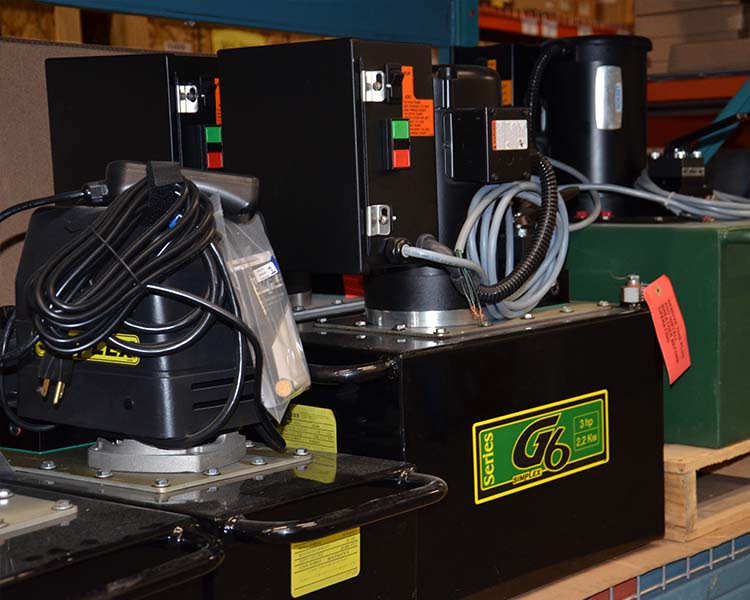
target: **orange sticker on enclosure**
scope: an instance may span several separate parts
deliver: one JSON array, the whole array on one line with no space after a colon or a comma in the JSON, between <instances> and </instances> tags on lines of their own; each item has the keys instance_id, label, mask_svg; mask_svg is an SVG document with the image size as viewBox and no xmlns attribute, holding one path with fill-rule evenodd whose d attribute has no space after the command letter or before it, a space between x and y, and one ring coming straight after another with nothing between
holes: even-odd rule
<instances>
[{"instance_id":1,"label":"orange sticker on enclosure","mask_svg":"<svg viewBox=\"0 0 750 600\"><path fill-rule=\"evenodd\" d=\"M666 367L670 384L674 383L690 366L691 362L685 323L670 279L665 275L663 275L644 289L644 298L650 310L655 329Z\"/></svg>"},{"instance_id":2,"label":"orange sticker on enclosure","mask_svg":"<svg viewBox=\"0 0 750 600\"><path fill-rule=\"evenodd\" d=\"M402 66L403 79L402 84L402 119L409 119L409 128L411 137L434 137L434 106L433 99L417 99L414 94L413 66Z\"/></svg>"},{"instance_id":3,"label":"orange sticker on enclosure","mask_svg":"<svg viewBox=\"0 0 750 600\"><path fill-rule=\"evenodd\" d=\"M222 124L221 98L220 93L220 82L219 78L214 78L215 88L215 117L217 126Z\"/></svg>"}]
</instances>

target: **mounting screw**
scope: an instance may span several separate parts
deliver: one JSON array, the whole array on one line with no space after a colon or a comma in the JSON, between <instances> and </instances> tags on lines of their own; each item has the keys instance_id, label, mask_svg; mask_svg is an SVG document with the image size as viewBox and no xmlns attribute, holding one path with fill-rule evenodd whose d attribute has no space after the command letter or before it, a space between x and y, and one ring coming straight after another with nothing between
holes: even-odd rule
<instances>
[{"instance_id":1,"label":"mounting screw","mask_svg":"<svg viewBox=\"0 0 750 600\"><path fill-rule=\"evenodd\" d=\"M479 325L482 327L488 327L490 326L490 322L486 320L484 320L479 323Z\"/></svg>"},{"instance_id":2,"label":"mounting screw","mask_svg":"<svg viewBox=\"0 0 750 600\"><path fill-rule=\"evenodd\" d=\"M355 336L355 339L360 340L362 340L366 339L367 336L364 334L359 334Z\"/></svg>"},{"instance_id":3,"label":"mounting screw","mask_svg":"<svg viewBox=\"0 0 750 600\"><path fill-rule=\"evenodd\" d=\"M433 333L435 335L442 335L447 333L447 329L443 327L439 327L435 329Z\"/></svg>"},{"instance_id":4,"label":"mounting screw","mask_svg":"<svg viewBox=\"0 0 750 600\"><path fill-rule=\"evenodd\" d=\"M319 323L326 323L328 319L325 317L320 317L315 320Z\"/></svg>"},{"instance_id":5,"label":"mounting screw","mask_svg":"<svg viewBox=\"0 0 750 600\"><path fill-rule=\"evenodd\" d=\"M95 474L95 477L104 479L105 478L110 478L112 477L112 473L110 470L106 469L98 469Z\"/></svg>"},{"instance_id":6,"label":"mounting screw","mask_svg":"<svg viewBox=\"0 0 750 600\"><path fill-rule=\"evenodd\" d=\"M694 150L691 152L691 156L694 158L702 158L702 152L699 150Z\"/></svg>"},{"instance_id":7,"label":"mounting screw","mask_svg":"<svg viewBox=\"0 0 750 600\"><path fill-rule=\"evenodd\" d=\"M211 467L204 471L204 475L211 476L217 476L221 474L220 470L215 467Z\"/></svg>"},{"instance_id":8,"label":"mounting screw","mask_svg":"<svg viewBox=\"0 0 750 600\"><path fill-rule=\"evenodd\" d=\"M341 299L337 299L332 302L333 305L341 305L343 302L343 300Z\"/></svg>"},{"instance_id":9,"label":"mounting screw","mask_svg":"<svg viewBox=\"0 0 750 600\"><path fill-rule=\"evenodd\" d=\"M170 486L170 483L168 479L160 478L161 479L156 479L152 485L153 487L160 488L165 488Z\"/></svg>"},{"instance_id":10,"label":"mounting screw","mask_svg":"<svg viewBox=\"0 0 750 600\"><path fill-rule=\"evenodd\" d=\"M61 499L56 501L51 509L58 511L64 511L73 508L73 504L69 500L65 499Z\"/></svg>"},{"instance_id":11,"label":"mounting screw","mask_svg":"<svg viewBox=\"0 0 750 600\"><path fill-rule=\"evenodd\" d=\"M264 479L264 475L256 475L254 480L261 481Z\"/></svg>"},{"instance_id":12,"label":"mounting screw","mask_svg":"<svg viewBox=\"0 0 750 600\"><path fill-rule=\"evenodd\" d=\"M610 302L606 300L601 300L597 302L597 305L601 307L606 307L610 306Z\"/></svg>"},{"instance_id":13,"label":"mounting screw","mask_svg":"<svg viewBox=\"0 0 750 600\"><path fill-rule=\"evenodd\" d=\"M301 312L305 311L305 307L300 305L297 305L293 307L293 312L298 313L296 312Z\"/></svg>"},{"instance_id":14,"label":"mounting screw","mask_svg":"<svg viewBox=\"0 0 750 600\"><path fill-rule=\"evenodd\" d=\"M11 498L14 494L11 490L6 488L2 488L1 490L0 488L0 500L3 500Z\"/></svg>"},{"instance_id":15,"label":"mounting screw","mask_svg":"<svg viewBox=\"0 0 750 600\"><path fill-rule=\"evenodd\" d=\"M55 470L57 466L54 461L50 460L45 460L41 462L40 467L43 470Z\"/></svg>"},{"instance_id":16,"label":"mounting screw","mask_svg":"<svg viewBox=\"0 0 750 600\"><path fill-rule=\"evenodd\" d=\"M266 465L267 463L266 459L260 456L255 456L251 461L252 464L258 466Z\"/></svg>"},{"instance_id":17,"label":"mounting screw","mask_svg":"<svg viewBox=\"0 0 750 600\"><path fill-rule=\"evenodd\" d=\"M405 323L400 323L398 324L397 324L392 328L396 331L403 331L407 328Z\"/></svg>"},{"instance_id":18,"label":"mounting screw","mask_svg":"<svg viewBox=\"0 0 750 600\"><path fill-rule=\"evenodd\" d=\"M358 320L353 324L357 327L365 327L366 325L366 321L362 320Z\"/></svg>"},{"instance_id":19,"label":"mounting screw","mask_svg":"<svg viewBox=\"0 0 750 600\"><path fill-rule=\"evenodd\" d=\"M561 313L570 313L574 312L574 309L566 305L564 305L560 310Z\"/></svg>"},{"instance_id":20,"label":"mounting screw","mask_svg":"<svg viewBox=\"0 0 750 600\"><path fill-rule=\"evenodd\" d=\"M533 314L529 313L525 313L522 318L525 320L532 320L535 318Z\"/></svg>"},{"instance_id":21,"label":"mounting screw","mask_svg":"<svg viewBox=\"0 0 750 600\"><path fill-rule=\"evenodd\" d=\"M311 453L310 452L307 448L302 447L296 448L294 452L296 456L307 456Z\"/></svg>"},{"instance_id":22,"label":"mounting screw","mask_svg":"<svg viewBox=\"0 0 750 600\"><path fill-rule=\"evenodd\" d=\"M253 441L249 440L248 439L245 443L245 447L247 448L251 448L255 447L255 443Z\"/></svg>"},{"instance_id":23,"label":"mounting screw","mask_svg":"<svg viewBox=\"0 0 750 600\"><path fill-rule=\"evenodd\" d=\"M650 154L650 158L653 160L656 160L660 158L660 153L656 151L655 151Z\"/></svg>"},{"instance_id":24,"label":"mounting screw","mask_svg":"<svg viewBox=\"0 0 750 600\"><path fill-rule=\"evenodd\" d=\"M397 338L396 341L397 343L402 344L407 342L407 339L405 338Z\"/></svg>"}]
</instances>

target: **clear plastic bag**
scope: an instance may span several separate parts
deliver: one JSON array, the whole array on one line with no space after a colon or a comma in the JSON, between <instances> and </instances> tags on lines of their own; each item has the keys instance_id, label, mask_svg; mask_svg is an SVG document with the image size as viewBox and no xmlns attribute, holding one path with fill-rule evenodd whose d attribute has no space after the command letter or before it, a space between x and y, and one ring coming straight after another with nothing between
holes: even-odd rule
<instances>
[{"instance_id":1,"label":"clear plastic bag","mask_svg":"<svg viewBox=\"0 0 750 600\"><path fill-rule=\"evenodd\" d=\"M301 342L283 280L260 216L256 215L248 222L238 222L228 219L224 219L219 198L215 194L212 198L216 228L220 236L220 247L232 279L232 284L240 304L243 320L256 334L264 353L263 379L261 401L271 415L280 423L290 400L310 387L311 381Z\"/></svg>"}]
</instances>

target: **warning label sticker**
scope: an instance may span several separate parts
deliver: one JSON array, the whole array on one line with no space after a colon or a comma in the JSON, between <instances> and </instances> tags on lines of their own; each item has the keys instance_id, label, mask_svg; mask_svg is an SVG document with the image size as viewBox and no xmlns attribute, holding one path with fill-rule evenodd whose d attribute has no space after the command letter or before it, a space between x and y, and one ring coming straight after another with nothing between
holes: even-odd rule
<instances>
[{"instance_id":1,"label":"warning label sticker","mask_svg":"<svg viewBox=\"0 0 750 600\"><path fill-rule=\"evenodd\" d=\"M360 571L360 529L356 528L312 541L291 544L291 596L296 598L358 576Z\"/></svg>"},{"instance_id":2,"label":"warning label sticker","mask_svg":"<svg viewBox=\"0 0 750 600\"><path fill-rule=\"evenodd\" d=\"M402 118L409 120L410 135L413 137L434 137L434 103L432 98L428 99L419 99L415 97L414 88L414 75L412 66L402 66L403 79L402 84Z\"/></svg>"},{"instance_id":3,"label":"warning label sticker","mask_svg":"<svg viewBox=\"0 0 750 600\"><path fill-rule=\"evenodd\" d=\"M312 451L337 453L337 439L336 420L333 411L328 409L297 404L291 404L289 411L289 420L281 427L280 432L289 446L296 447L304 447Z\"/></svg>"},{"instance_id":4,"label":"warning label sticker","mask_svg":"<svg viewBox=\"0 0 750 600\"><path fill-rule=\"evenodd\" d=\"M475 503L479 504L607 463L609 457L608 390L596 392L514 413L474 424L472 435Z\"/></svg>"}]
</instances>

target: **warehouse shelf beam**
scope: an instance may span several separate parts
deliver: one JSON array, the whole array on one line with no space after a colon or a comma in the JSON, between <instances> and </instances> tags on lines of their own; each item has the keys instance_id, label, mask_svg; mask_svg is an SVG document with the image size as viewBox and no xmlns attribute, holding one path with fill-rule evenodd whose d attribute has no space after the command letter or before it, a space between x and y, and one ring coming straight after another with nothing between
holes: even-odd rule
<instances>
[{"instance_id":1,"label":"warehouse shelf beam","mask_svg":"<svg viewBox=\"0 0 750 600\"><path fill-rule=\"evenodd\" d=\"M381 0L377 3L370 0L225 0L210 2L203 0L66 0L63 4L80 8L178 19L187 21L206 22L255 28L330 36L342 36L428 44L435 47L468 46L478 45L479 11L478 0ZM42 0L48 3L59 4L50 0Z\"/></svg>"}]
</instances>

